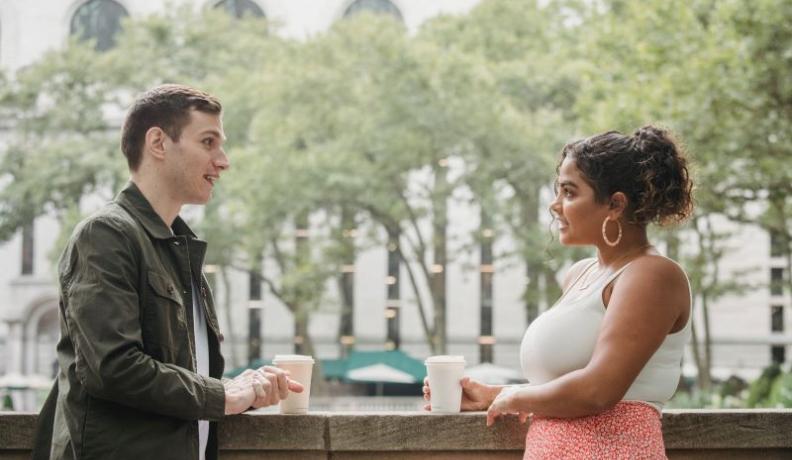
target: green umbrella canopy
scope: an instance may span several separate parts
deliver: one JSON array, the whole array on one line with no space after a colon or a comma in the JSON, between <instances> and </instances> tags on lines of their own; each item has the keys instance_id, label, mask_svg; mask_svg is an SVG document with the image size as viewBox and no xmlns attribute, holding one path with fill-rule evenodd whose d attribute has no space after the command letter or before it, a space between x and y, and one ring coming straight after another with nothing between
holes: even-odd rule
<instances>
[{"instance_id":1,"label":"green umbrella canopy","mask_svg":"<svg viewBox=\"0 0 792 460\"><path fill-rule=\"evenodd\" d=\"M352 370L378 365L384 365L413 376L415 382L421 383L427 374L423 361L414 358L400 350L392 350L390 351L352 351L347 358L319 360L325 378L349 381L348 374ZM266 365L271 365L271 360L257 359L248 365L229 370L224 375L229 378L234 378L247 369L254 369Z\"/></svg>"},{"instance_id":2,"label":"green umbrella canopy","mask_svg":"<svg viewBox=\"0 0 792 460\"><path fill-rule=\"evenodd\" d=\"M414 358L400 350L392 350L390 351L353 351L346 360L346 366L344 378L349 380L349 373L357 369L379 365L383 365L410 375L416 383L421 383L426 376L426 369L424 363L420 360Z\"/></svg>"},{"instance_id":3,"label":"green umbrella canopy","mask_svg":"<svg viewBox=\"0 0 792 460\"><path fill-rule=\"evenodd\" d=\"M228 378L232 378L236 377L246 370L249 369L256 369L262 366L267 365L271 365L271 360L257 359L245 366L234 368L225 372L224 377Z\"/></svg>"}]
</instances>

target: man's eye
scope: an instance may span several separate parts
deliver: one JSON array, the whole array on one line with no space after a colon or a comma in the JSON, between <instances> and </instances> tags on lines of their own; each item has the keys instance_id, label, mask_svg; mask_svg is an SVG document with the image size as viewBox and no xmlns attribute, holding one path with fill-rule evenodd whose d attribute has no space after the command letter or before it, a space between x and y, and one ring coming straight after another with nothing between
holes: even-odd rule
<instances>
[{"instance_id":1,"label":"man's eye","mask_svg":"<svg viewBox=\"0 0 792 460\"><path fill-rule=\"evenodd\" d=\"M208 139L204 139L202 142L205 146L210 147L212 146L213 140L210 138L206 138Z\"/></svg>"}]
</instances>

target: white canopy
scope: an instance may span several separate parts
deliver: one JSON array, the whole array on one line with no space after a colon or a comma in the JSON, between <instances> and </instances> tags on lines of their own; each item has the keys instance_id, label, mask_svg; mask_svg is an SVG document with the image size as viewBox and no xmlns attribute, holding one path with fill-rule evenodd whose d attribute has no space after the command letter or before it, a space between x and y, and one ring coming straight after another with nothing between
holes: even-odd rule
<instances>
[{"instance_id":1,"label":"white canopy","mask_svg":"<svg viewBox=\"0 0 792 460\"><path fill-rule=\"evenodd\" d=\"M524 383L525 381L520 372L515 369L499 366L489 363L483 363L469 367L465 369L465 375L480 382L493 385L501 385L517 383Z\"/></svg>"},{"instance_id":2,"label":"white canopy","mask_svg":"<svg viewBox=\"0 0 792 460\"><path fill-rule=\"evenodd\" d=\"M415 378L410 374L394 368L385 364L380 363L351 370L347 372L346 377L350 380L362 382L379 382L402 383L416 383Z\"/></svg>"},{"instance_id":3,"label":"white canopy","mask_svg":"<svg viewBox=\"0 0 792 460\"><path fill-rule=\"evenodd\" d=\"M0 376L0 388L17 389L47 389L51 388L54 382L54 379L41 375L36 374L24 375L17 373L11 373Z\"/></svg>"}]
</instances>

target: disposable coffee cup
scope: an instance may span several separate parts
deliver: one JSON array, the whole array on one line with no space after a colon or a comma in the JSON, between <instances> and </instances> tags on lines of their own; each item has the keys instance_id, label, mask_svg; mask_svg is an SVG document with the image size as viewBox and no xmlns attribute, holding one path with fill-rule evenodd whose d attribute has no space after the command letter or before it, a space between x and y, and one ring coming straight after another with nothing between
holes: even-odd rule
<instances>
[{"instance_id":1,"label":"disposable coffee cup","mask_svg":"<svg viewBox=\"0 0 792 460\"><path fill-rule=\"evenodd\" d=\"M444 355L440 356L433 356L426 359L425 363L427 370L431 392L431 412L440 414L459 413L461 406L462 389L460 381L463 377L466 362L463 356L453 356Z\"/></svg>"},{"instance_id":2,"label":"disposable coffee cup","mask_svg":"<svg viewBox=\"0 0 792 460\"><path fill-rule=\"evenodd\" d=\"M299 355L276 355L273 360L273 365L290 373L289 378L302 384L304 388L302 393L289 392L288 397L280 402L280 414L305 414L308 412L312 371L314 360L311 356Z\"/></svg>"}]
</instances>

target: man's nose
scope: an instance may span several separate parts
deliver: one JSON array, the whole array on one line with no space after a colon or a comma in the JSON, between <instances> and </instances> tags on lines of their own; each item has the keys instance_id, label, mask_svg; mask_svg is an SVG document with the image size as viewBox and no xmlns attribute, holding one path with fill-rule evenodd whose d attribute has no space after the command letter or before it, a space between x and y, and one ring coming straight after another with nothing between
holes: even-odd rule
<instances>
[{"instance_id":1,"label":"man's nose","mask_svg":"<svg viewBox=\"0 0 792 460\"><path fill-rule=\"evenodd\" d=\"M220 149L220 152L218 156L215 160L214 163L217 168L224 171L230 168L230 162L228 157L223 149Z\"/></svg>"}]
</instances>

